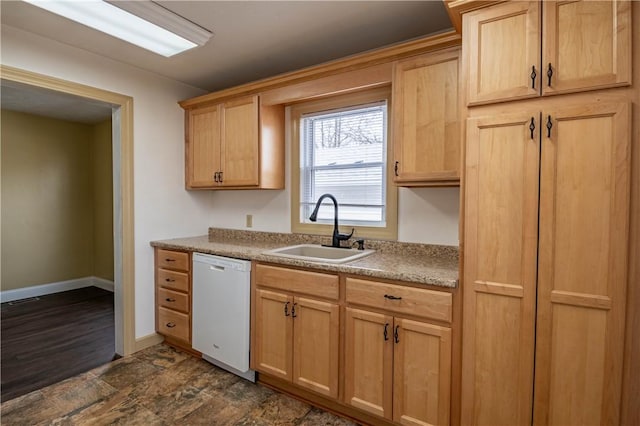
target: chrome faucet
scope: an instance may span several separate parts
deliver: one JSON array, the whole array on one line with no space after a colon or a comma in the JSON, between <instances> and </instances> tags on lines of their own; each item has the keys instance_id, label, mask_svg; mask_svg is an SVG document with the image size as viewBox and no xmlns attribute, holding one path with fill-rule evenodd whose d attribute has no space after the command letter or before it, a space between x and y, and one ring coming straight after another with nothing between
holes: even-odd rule
<instances>
[{"instance_id":1,"label":"chrome faucet","mask_svg":"<svg viewBox=\"0 0 640 426\"><path fill-rule=\"evenodd\" d=\"M348 247L343 247L340 245L340 241L345 241L349 240L352 236L354 232L353 227L350 234L343 234L339 233L338 220L338 203L335 197L331 194L326 193L320 196L310 217L309 218L312 222L316 222L317 218L318 211L322 202L324 198L329 198L333 201L334 207L334 228L332 238L332 242L331 247L342 248L350 248Z\"/></svg>"}]
</instances>

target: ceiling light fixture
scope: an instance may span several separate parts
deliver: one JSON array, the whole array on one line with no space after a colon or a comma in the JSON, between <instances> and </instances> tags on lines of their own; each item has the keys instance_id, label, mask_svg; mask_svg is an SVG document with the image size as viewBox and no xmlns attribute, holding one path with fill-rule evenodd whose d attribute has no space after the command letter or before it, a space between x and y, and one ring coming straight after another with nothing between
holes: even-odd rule
<instances>
[{"instance_id":1,"label":"ceiling light fixture","mask_svg":"<svg viewBox=\"0 0 640 426\"><path fill-rule=\"evenodd\" d=\"M33 5L59 15L164 56L169 57L182 52L205 44L213 34L182 17L151 1L119 2L109 2L98 0L23 0Z\"/></svg>"}]
</instances>

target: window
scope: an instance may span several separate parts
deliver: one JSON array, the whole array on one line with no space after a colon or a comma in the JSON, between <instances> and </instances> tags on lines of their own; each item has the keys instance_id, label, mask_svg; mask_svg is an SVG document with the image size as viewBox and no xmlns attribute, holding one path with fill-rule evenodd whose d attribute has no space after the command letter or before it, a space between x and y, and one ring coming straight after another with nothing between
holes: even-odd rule
<instances>
[{"instance_id":1,"label":"window","mask_svg":"<svg viewBox=\"0 0 640 426\"><path fill-rule=\"evenodd\" d=\"M365 237L395 238L397 233L396 190L388 181L388 126L389 90L376 90L297 105L292 108L293 161L292 228L293 232L328 233L333 229L334 207L330 199L325 199L318 213L317 223L311 222L309 218L320 196L328 192L335 196L339 204L339 222L343 232L348 232L349 227L357 228L357 235Z\"/></svg>"}]
</instances>

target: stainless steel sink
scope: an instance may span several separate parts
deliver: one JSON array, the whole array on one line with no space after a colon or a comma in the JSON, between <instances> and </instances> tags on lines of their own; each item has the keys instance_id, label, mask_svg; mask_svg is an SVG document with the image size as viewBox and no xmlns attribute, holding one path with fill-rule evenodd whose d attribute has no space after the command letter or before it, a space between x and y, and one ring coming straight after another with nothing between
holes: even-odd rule
<instances>
[{"instance_id":1,"label":"stainless steel sink","mask_svg":"<svg viewBox=\"0 0 640 426\"><path fill-rule=\"evenodd\" d=\"M363 250L327 247L319 245L306 244L284 247L264 252L264 254L281 257L303 260L313 262L319 262L340 264L349 262L369 255L375 252L375 250Z\"/></svg>"}]
</instances>

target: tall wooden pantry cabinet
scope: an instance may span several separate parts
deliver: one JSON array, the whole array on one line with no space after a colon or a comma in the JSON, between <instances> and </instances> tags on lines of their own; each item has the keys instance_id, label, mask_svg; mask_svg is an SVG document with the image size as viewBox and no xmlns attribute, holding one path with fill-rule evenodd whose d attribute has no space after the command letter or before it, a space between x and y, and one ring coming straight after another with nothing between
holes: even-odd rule
<instances>
[{"instance_id":1,"label":"tall wooden pantry cabinet","mask_svg":"<svg viewBox=\"0 0 640 426\"><path fill-rule=\"evenodd\" d=\"M467 109L464 179L464 211L463 332L461 424L518 425L621 424L625 393L624 361L630 350L626 332L628 293L637 290L629 287L630 248L638 244L630 238L633 204L632 189L638 185L637 171L632 171L632 159L639 140L632 113L638 106L637 88L633 89L631 60L632 10L630 1L531 2L505 2L463 14L463 78Z\"/></svg>"}]
</instances>

